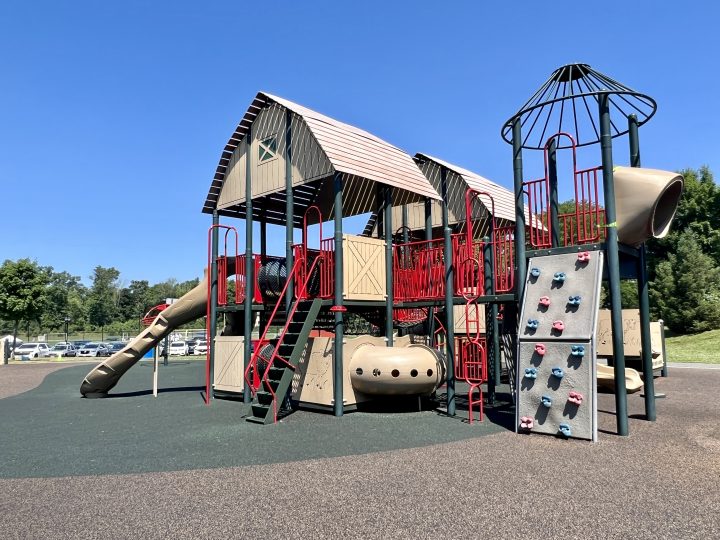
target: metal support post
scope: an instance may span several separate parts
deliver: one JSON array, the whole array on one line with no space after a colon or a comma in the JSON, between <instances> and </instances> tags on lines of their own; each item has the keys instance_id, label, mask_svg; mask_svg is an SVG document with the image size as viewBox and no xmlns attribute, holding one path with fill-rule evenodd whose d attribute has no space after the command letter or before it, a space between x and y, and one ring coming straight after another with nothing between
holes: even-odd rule
<instances>
[{"instance_id":1,"label":"metal support post","mask_svg":"<svg viewBox=\"0 0 720 540\"><path fill-rule=\"evenodd\" d=\"M252 328L254 322L252 308L254 278L253 277L254 264L253 257L253 215L252 182L253 173L252 160L252 132L249 128L246 140L246 166L245 199L246 210L245 215L245 283L244 316L244 339L243 358L244 372L246 374L251 362L252 352ZM245 380L243 386L243 403L250 403L252 399L250 388Z\"/></svg>"},{"instance_id":2,"label":"metal support post","mask_svg":"<svg viewBox=\"0 0 720 540\"><path fill-rule=\"evenodd\" d=\"M425 198L424 205L425 229L425 239L427 242L427 248L431 249L432 231L432 199L428 198ZM428 309L427 322L427 326L429 334L428 345L434 348L435 346L435 323L434 312L435 308L429 305Z\"/></svg>"},{"instance_id":3,"label":"metal support post","mask_svg":"<svg viewBox=\"0 0 720 540\"><path fill-rule=\"evenodd\" d=\"M627 396L625 378L625 366L620 283L618 242L613 170L612 140L608 94L599 94L599 106L603 179L606 220L606 259L611 305L611 317L614 369L616 413L617 430L619 435L624 436L628 435Z\"/></svg>"},{"instance_id":4,"label":"metal support post","mask_svg":"<svg viewBox=\"0 0 720 540\"><path fill-rule=\"evenodd\" d=\"M516 217L514 241L515 239L515 276L516 292L518 301L522 301L527 264L526 256L525 235L526 220L525 214L523 178L522 147L521 124L518 117L513 122L512 126L513 158L514 185L515 203L515 211Z\"/></svg>"},{"instance_id":5,"label":"metal support post","mask_svg":"<svg viewBox=\"0 0 720 540\"><path fill-rule=\"evenodd\" d=\"M385 250L386 259L385 263L386 269L386 289L387 299L386 303L385 324L386 345L390 348L393 344L393 306L394 302L393 287L393 234L392 229L393 225L392 218L392 187L384 186L384 221L386 246Z\"/></svg>"},{"instance_id":6,"label":"metal support post","mask_svg":"<svg viewBox=\"0 0 720 540\"><path fill-rule=\"evenodd\" d=\"M217 262L218 254L218 235L219 215L215 209L212 220L213 228L211 234L211 259L210 278L209 319L208 325L209 329L209 335L207 336L209 349L208 362L206 373L207 382L206 389L206 404L209 404L213 396L212 385L214 378L215 344L215 331L217 323L217 304L218 282L218 266ZM165 339L164 362L166 365L169 345L167 337Z\"/></svg>"},{"instance_id":7,"label":"metal support post","mask_svg":"<svg viewBox=\"0 0 720 540\"><path fill-rule=\"evenodd\" d=\"M449 192L447 181L447 170L442 166L441 171L442 211L442 223L444 243L445 298L446 330L446 348L448 372L447 377L447 412L448 416L454 416L456 411L455 388L455 347L453 302L454 292L454 271L452 261L451 231L449 226L448 205Z\"/></svg>"},{"instance_id":8,"label":"metal support post","mask_svg":"<svg viewBox=\"0 0 720 540\"><path fill-rule=\"evenodd\" d=\"M650 328L650 315L646 255L646 246L644 242L639 249L639 256L637 260L637 281L639 301L642 364L643 368L644 394L644 400L646 419L650 421L656 421L656 411L653 368L652 363L652 348ZM630 115L628 119L630 152L630 167L641 167L638 128L638 121L636 115Z\"/></svg>"},{"instance_id":9,"label":"metal support post","mask_svg":"<svg viewBox=\"0 0 720 540\"><path fill-rule=\"evenodd\" d=\"M267 222L265 217L261 217L260 226L260 260L262 264L266 261L267 253ZM261 337L264 333L267 325L267 315L264 310L259 313L259 327L258 332Z\"/></svg>"},{"instance_id":10,"label":"metal support post","mask_svg":"<svg viewBox=\"0 0 720 540\"><path fill-rule=\"evenodd\" d=\"M343 304L343 235L343 179L341 173L336 172L334 176L334 241L335 245L334 290L334 326L335 332L333 356L333 410L336 417L342 416L344 411L343 390L343 371L344 313L346 309Z\"/></svg>"},{"instance_id":11,"label":"metal support post","mask_svg":"<svg viewBox=\"0 0 720 540\"><path fill-rule=\"evenodd\" d=\"M291 127L292 119L292 112L288 109L286 112L285 153L285 180L286 202L286 271L289 280L293 270L294 260L293 256L294 214L294 197L292 181L292 131ZM291 281L287 288L285 301L286 303L286 314L289 314L294 297L294 285Z\"/></svg>"},{"instance_id":12,"label":"metal support post","mask_svg":"<svg viewBox=\"0 0 720 540\"><path fill-rule=\"evenodd\" d=\"M553 138L548 149L548 170L549 186L550 208L549 206L550 217L551 239L552 247L558 247L560 243L559 203L558 198L557 154L557 139Z\"/></svg>"}]
</instances>

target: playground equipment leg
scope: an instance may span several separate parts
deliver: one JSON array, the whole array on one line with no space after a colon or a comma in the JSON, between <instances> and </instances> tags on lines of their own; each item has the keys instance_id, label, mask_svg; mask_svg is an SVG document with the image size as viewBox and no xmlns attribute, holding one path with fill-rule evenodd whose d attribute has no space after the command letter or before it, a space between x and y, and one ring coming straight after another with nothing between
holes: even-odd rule
<instances>
[{"instance_id":1,"label":"playground equipment leg","mask_svg":"<svg viewBox=\"0 0 720 540\"><path fill-rule=\"evenodd\" d=\"M335 282L334 303L334 327L335 331L333 369L333 395L334 401L333 410L336 417L343 416L343 352L344 330L343 313L345 309L343 305L343 246L342 242L343 192L343 182L341 173L335 173L334 180L335 201L334 208L334 225L335 259L334 278Z\"/></svg>"},{"instance_id":2,"label":"playground equipment leg","mask_svg":"<svg viewBox=\"0 0 720 540\"><path fill-rule=\"evenodd\" d=\"M448 197L447 170L443 166L441 170L442 204L442 222L444 241L445 298L446 330L446 344L448 371L447 378L447 412L448 416L454 416L456 411L455 390L455 347L453 301L454 291L454 280L452 260L451 231L449 225L448 207L447 205Z\"/></svg>"},{"instance_id":3,"label":"playground equipment leg","mask_svg":"<svg viewBox=\"0 0 720 540\"><path fill-rule=\"evenodd\" d=\"M208 365L206 371L206 391L205 402L208 406L211 399L212 389L211 391L214 369L215 344L214 339L217 322L217 302L218 280L218 268L217 264L218 250L218 236L219 214L215 210L213 213L213 227L211 239L211 260L210 277L209 320L209 331L207 335L209 351ZM165 355L168 354L167 338L166 337Z\"/></svg>"}]
</instances>

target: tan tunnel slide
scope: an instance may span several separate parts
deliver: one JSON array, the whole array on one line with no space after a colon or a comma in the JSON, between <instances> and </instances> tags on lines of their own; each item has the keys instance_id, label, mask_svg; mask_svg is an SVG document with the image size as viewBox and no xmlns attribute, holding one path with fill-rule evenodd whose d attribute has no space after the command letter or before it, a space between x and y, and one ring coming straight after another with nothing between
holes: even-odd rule
<instances>
[{"instance_id":1,"label":"tan tunnel slide","mask_svg":"<svg viewBox=\"0 0 720 540\"><path fill-rule=\"evenodd\" d=\"M208 281L206 276L198 285L159 314L153 323L145 329L125 347L94 368L85 378L81 386L80 391L83 396L89 398L105 397L110 390L118 383L119 379L149 351L176 328L206 315Z\"/></svg>"}]
</instances>

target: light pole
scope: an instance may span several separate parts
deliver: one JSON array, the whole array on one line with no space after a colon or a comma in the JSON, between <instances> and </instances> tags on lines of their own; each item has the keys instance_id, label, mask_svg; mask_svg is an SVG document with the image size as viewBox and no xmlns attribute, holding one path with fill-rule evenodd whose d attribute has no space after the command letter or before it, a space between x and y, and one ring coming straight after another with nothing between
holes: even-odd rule
<instances>
[{"instance_id":1,"label":"light pole","mask_svg":"<svg viewBox=\"0 0 720 540\"><path fill-rule=\"evenodd\" d=\"M71 318L67 316L64 317L65 331L65 342L67 345L69 336L68 331L69 323L71 320Z\"/></svg>"}]
</instances>

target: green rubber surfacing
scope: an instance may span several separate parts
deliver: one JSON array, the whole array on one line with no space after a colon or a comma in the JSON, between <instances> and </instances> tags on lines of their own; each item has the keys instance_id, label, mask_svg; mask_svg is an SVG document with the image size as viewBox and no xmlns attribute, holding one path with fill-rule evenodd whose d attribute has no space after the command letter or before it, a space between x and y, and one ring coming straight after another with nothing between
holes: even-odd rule
<instances>
[{"instance_id":1,"label":"green rubber surfacing","mask_svg":"<svg viewBox=\"0 0 720 540\"><path fill-rule=\"evenodd\" d=\"M459 410L457 418L448 418L434 411L412 412L353 412L341 418L307 411L297 411L275 426L259 426L246 422L243 417L250 413L248 406L236 401L215 400L207 407L202 400L204 362L180 361L159 368L160 393L156 399L151 394L152 363L141 362L126 374L108 398L91 400L79 397L79 384L90 367L86 365L68 367L48 375L40 386L21 395L0 399L3 458L0 462L0 478L47 477L137 473L244 466L342 456L417 447L477 437L506 430L500 424L511 425L513 412L507 408L486 411L486 421L467 425L465 411Z\"/></svg>"}]
</instances>

